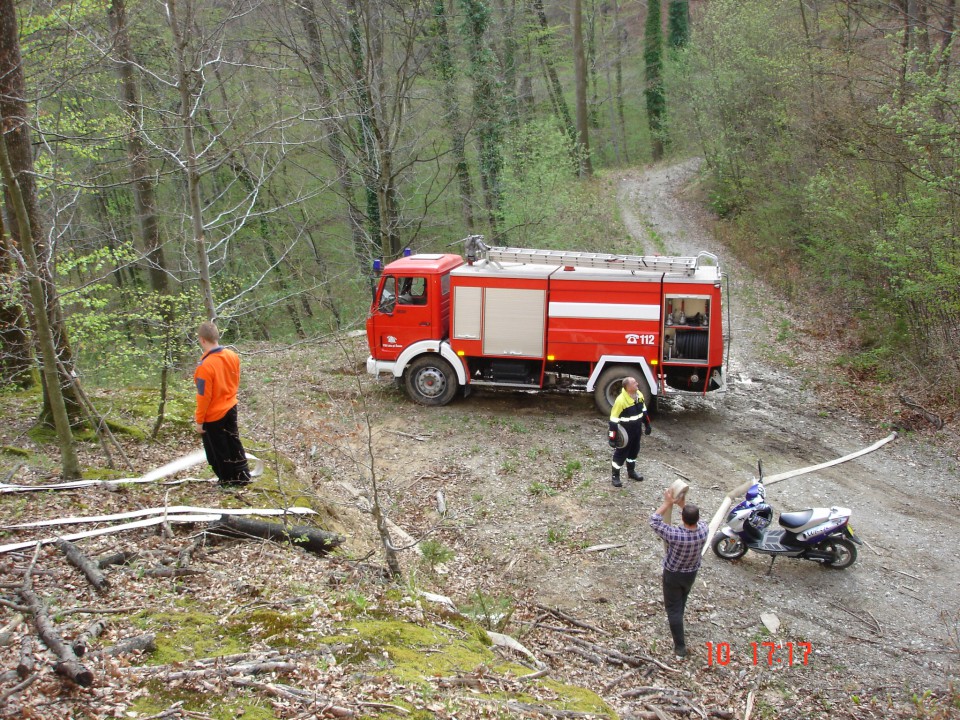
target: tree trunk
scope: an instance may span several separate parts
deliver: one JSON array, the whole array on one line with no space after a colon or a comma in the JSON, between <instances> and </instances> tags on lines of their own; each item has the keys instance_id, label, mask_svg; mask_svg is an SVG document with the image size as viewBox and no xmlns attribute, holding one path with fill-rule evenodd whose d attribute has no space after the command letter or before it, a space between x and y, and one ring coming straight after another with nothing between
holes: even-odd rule
<instances>
[{"instance_id":1,"label":"tree trunk","mask_svg":"<svg viewBox=\"0 0 960 720\"><path fill-rule=\"evenodd\" d=\"M437 47L434 54L436 67L443 84L442 99L444 110L444 119L451 136L452 148L461 204L461 210L467 232L471 235L474 227L473 204L473 188L466 157L465 134L461 126L461 119L456 80L456 68L451 48L445 5L446 0L435 0L434 13Z\"/></svg>"},{"instance_id":2,"label":"tree trunk","mask_svg":"<svg viewBox=\"0 0 960 720\"><path fill-rule=\"evenodd\" d=\"M663 121L665 113L665 98L662 74L663 60L663 39L661 21L661 0L651 0L648 4L644 43L644 56L646 73L644 94L645 94L648 123L651 135L651 143L652 157L654 161L660 160L664 155Z\"/></svg>"},{"instance_id":3,"label":"tree trunk","mask_svg":"<svg viewBox=\"0 0 960 720\"><path fill-rule=\"evenodd\" d=\"M364 33L357 0L346 0L346 7L349 18L350 55L353 72L354 85L353 89L354 99L357 105L357 146L360 150L361 173L366 199L366 209L367 223L371 239L376 239L371 254L375 257L383 257L390 252L389 247L384 247L382 242L380 209L378 197L377 166L377 150L374 138L376 134L375 126L376 122L366 69L368 60L364 52Z\"/></svg>"},{"instance_id":4,"label":"tree trunk","mask_svg":"<svg viewBox=\"0 0 960 720\"><path fill-rule=\"evenodd\" d=\"M575 74L577 141L579 146L579 172L581 176L592 176L592 166L589 147L589 121L587 109L587 70L584 49L582 21L582 0L573 0L572 13L573 46Z\"/></svg>"},{"instance_id":5,"label":"tree trunk","mask_svg":"<svg viewBox=\"0 0 960 720\"><path fill-rule=\"evenodd\" d=\"M81 474L70 425L70 420L58 370L58 359L66 365L71 359L58 299L48 265L38 261L38 250L43 251L32 160L30 136L23 90L24 77L19 42L17 18L12 0L0 0L0 118L3 132L0 150L7 204L10 216L16 218L15 233L11 227L12 242L19 245L24 260L36 337L42 354L45 400L57 432L61 453L63 479L78 479ZM58 355L58 342L64 352Z\"/></svg>"},{"instance_id":6,"label":"tree trunk","mask_svg":"<svg viewBox=\"0 0 960 720\"><path fill-rule=\"evenodd\" d=\"M81 471L57 369L57 354L50 322L45 312L46 302L35 249L31 241L32 233L25 199L9 160L5 138L0 138L0 162L11 215L15 215L19 225L21 237L25 239L21 247L33 307L41 310L34 313L37 338L40 346L43 363L43 370L61 453L62 478L66 480L80 479ZM7 32L7 18L13 18L12 0L0 0L0 22L3 34ZM0 59L0 71L7 69ZM7 119L4 115L2 120L5 127ZM14 18L13 27L17 26Z\"/></svg>"},{"instance_id":7,"label":"tree trunk","mask_svg":"<svg viewBox=\"0 0 960 720\"><path fill-rule=\"evenodd\" d=\"M150 168L148 151L141 132L140 119L144 110L139 101L139 93L135 72L135 60L132 50L127 29L125 0L112 0L108 13L119 59L117 65L120 80L122 107L128 118L127 147L133 181L133 191L137 216L151 288L157 293L166 294L170 292L169 270L164 252L154 191L155 181Z\"/></svg>"},{"instance_id":8,"label":"tree trunk","mask_svg":"<svg viewBox=\"0 0 960 720\"><path fill-rule=\"evenodd\" d=\"M542 0L532 0L532 7L542 32L537 34L537 44L541 51L541 58L548 78L548 90L551 94L551 98L560 121L572 142L577 142L577 136L573 121L570 114L553 60L547 33L549 28Z\"/></svg>"},{"instance_id":9,"label":"tree trunk","mask_svg":"<svg viewBox=\"0 0 960 720\"><path fill-rule=\"evenodd\" d=\"M619 11L619 0L613 0L615 40L615 100L617 109L618 125L618 131L622 141L624 161L629 163L629 152L626 133L624 92L623 83L622 61L627 33L626 29L620 18Z\"/></svg>"},{"instance_id":10,"label":"tree trunk","mask_svg":"<svg viewBox=\"0 0 960 720\"><path fill-rule=\"evenodd\" d=\"M356 204L356 187L354 171L350 166L343 145L342 129L337 121L326 113L322 122L327 142L327 150L336 168L340 191L347 207L347 219L351 234L353 248L359 269L363 274L369 272L373 254L368 234L364 230L364 216ZM332 94L326 76L319 23L317 19L314 0L303 0L296 5L309 44L305 64L324 108L334 108Z\"/></svg>"},{"instance_id":11,"label":"tree trunk","mask_svg":"<svg viewBox=\"0 0 960 720\"><path fill-rule=\"evenodd\" d=\"M473 83L473 110L477 126L477 137L481 183L484 191L484 200L492 235L496 235L499 223L500 205L500 177L503 165L501 148L502 136L500 110L501 104L495 74L491 66L491 54L487 45L486 34L489 22L489 11L485 4L476 0L460 0L466 16L462 29L467 45Z\"/></svg>"},{"instance_id":12,"label":"tree trunk","mask_svg":"<svg viewBox=\"0 0 960 720\"><path fill-rule=\"evenodd\" d=\"M200 192L200 171L194 140L194 98L191 89L196 71L187 65L187 57L190 30L193 23L192 0L186 0L186 16L181 23L177 15L176 0L166 0L168 20L174 40L177 66L177 81L180 98L180 120L182 125L184 158L182 164L186 175L191 213L193 239L198 259L199 280L206 316L210 320L216 320L216 310L213 297L203 220Z\"/></svg>"},{"instance_id":13,"label":"tree trunk","mask_svg":"<svg viewBox=\"0 0 960 720\"><path fill-rule=\"evenodd\" d=\"M33 387L35 383L32 367L33 354L27 330L28 326L25 310L22 305L14 300L18 294L14 288L18 282L12 240L7 232L0 214L0 384L10 384L24 389Z\"/></svg>"}]
</instances>

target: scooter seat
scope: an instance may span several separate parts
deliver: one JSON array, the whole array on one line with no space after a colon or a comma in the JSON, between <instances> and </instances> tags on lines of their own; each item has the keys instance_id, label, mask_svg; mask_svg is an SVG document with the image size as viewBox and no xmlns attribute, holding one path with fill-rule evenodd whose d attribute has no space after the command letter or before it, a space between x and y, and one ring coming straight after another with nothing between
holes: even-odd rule
<instances>
[{"instance_id":1,"label":"scooter seat","mask_svg":"<svg viewBox=\"0 0 960 720\"><path fill-rule=\"evenodd\" d=\"M778 521L781 527L797 532L822 522L828 518L830 513L829 509L821 508L812 508L803 510L781 514Z\"/></svg>"}]
</instances>

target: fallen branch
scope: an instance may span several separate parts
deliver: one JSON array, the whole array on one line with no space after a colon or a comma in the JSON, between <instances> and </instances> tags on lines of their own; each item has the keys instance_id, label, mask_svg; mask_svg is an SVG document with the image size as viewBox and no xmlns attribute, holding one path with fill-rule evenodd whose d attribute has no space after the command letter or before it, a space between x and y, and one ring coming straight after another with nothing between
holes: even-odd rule
<instances>
[{"instance_id":1,"label":"fallen branch","mask_svg":"<svg viewBox=\"0 0 960 720\"><path fill-rule=\"evenodd\" d=\"M217 676L255 675L266 673L278 673L293 672L296 668L296 664L289 662L278 662L268 661L263 663L241 664L225 667L214 667L197 670L189 670L169 672L161 677L167 682L181 680L186 680Z\"/></svg>"},{"instance_id":2,"label":"fallen branch","mask_svg":"<svg viewBox=\"0 0 960 720\"><path fill-rule=\"evenodd\" d=\"M586 548L581 552L588 553L592 553L605 551L607 550L621 548L626 546L626 543L618 543L614 544L603 544L592 546Z\"/></svg>"},{"instance_id":3,"label":"fallen branch","mask_svg":"<svg viewBox=\"0 0 960 720\"><path fill-rule=\"evenodd\" d=\"M68 678L82 687L92 686L94 677L92 672L80 663L72 648L64 642L51 621L45 604L32 589L32 570L40 551L40 545L38 544L32 561L26 572L22 587L18 592L25 605L29 609L34 625L41 640L60 660L53 666L56 673Z\"/></svg>"},{"instance_id":4,"label":"fallen branch","mask_svg":"<svg viewBox=\"0 0 960 720\"><path fill-rule=\"evenodd\" d=\"M847 613L864 624L877 634L882 636L882 628L877 620L867 611L865 611L870 618L870 622L864 619L863 617L843 606L833 602L829 602L830 605Z\"/></svg>"},{"instance_id":5,"label":"fallen branch","mask_svg":"<svg viewBox=\"0 0 960 720\"><path fill-rule=\"evenodd\" d=\"M254 537L273 541L286 542L318 555L326 555L345 541L344 537L337 534L305 526L295 526L286 527L280 524L254 520L232 516L224 516L209 528L208 532L223 534L236 537Z\"/></svg>"},{"instance_id":6,"label":"fallen branch","mask_svg":"<svg viewBox=\"0 0 960 720\"><path fill-rule=\"evenodd\" d=\"M229 679L232 685L258 690L273 696L293 701L317 710L316 716L332 715L336 717L350 718L355 717L356 713L348 708L333 705L331 701L316 693L281 684L259 682L237 677Z\"/></svg>"},{"instance_id":7,"label":"fallen branch","mask_svg":"<svg viewBox=\"0 0 960 720\"><path fill-rule=\"evenodd\" d=\"M594 713L556 709L551 707L518 702L514 701L509 701L504 703L505 707L514 712L529 714L537 714L557 718L590 718L607 717L606 713Z\"/></svg>"},{"instance_id":8,"label":"fallen branch","mask_svg":"<svg viewBox=\"0 0 960 720\"><path fill-rule=\"evenodd\" d=\"M925 408L908 396L900 395L899 398L902 404L912 409L922 416L928 423L938 430L942 429L944 425L944 421L939 416Z\"/></svg>"},{"instance_id":9,"label":"fallen branch","mask_svg":"<svg viewBox=\"0 0 960 720\"><path fill-rule=\"evenodd\" d=\"M0 707L6 707L7 700L13 696L21 692L28 687L40 677L40 673L34 673L6 691L0 694Z\"/></svg>"},{"instance_id":10,"label":"fallen branch","mask_svg":"<svg viewBox=\"0 0 960 720\"><path fill-rule=\"evenodd\" d=\"M189 568L179 567L175 568L160 566L160 567L144 570L142 574L147 577L162 578L177 578L204 574L200 571Z\"/></svg>"},{"instance_id":11,"label":"fallen branch","mask_svg":"<svg viewBox=\"0 0 960 720\"><path fill-rule=\"evenodd\" d=\"M560 619L572 625L604 635L609 635L609 633L601 628L597 627L581 621L555 608L550 608L537 604L535 607Z\"/></svg>"},{"instance_id":12,"label":"fallen branch","mask_svg":"<svg viewBox=\"0 0 960 720\"><path fill-rule=\"evenodd\" d=\"M679 670L662 663L654 658L645 654L626 655L615 650L603 647L574 636L570 636L570 641L576 645L602 656L608 664L619 665L625 665L629 667L639 667L646 663L652 663L669 672L679 672Z\"/></svg>"},{"instance_id":13,"label":"fallen branch","mask_svg":"<svg viewBox=\"0 0 960 720\"><path fill-rule=\"evenodd\" d=\"M23 620L23 616L20 612L16 612L8 623L0 629L0 646L4 646L10 644L12 640L14 631Z\"/></svg>"},{"instance_id":14,"label":"fallen branch","mask_svg":"<svg viewBox=\"0 0 960 720\"><path fill-rule=\"evenodd\" d=\"M487 634L495 646L505 647L521 654L528 658L535 666L538 670L542 670L546 668L545 664L533 655L533 653L512 637L499 633L487 630Z\"/></svg>"},{"instance_id":15,"label":"fallen branch","mask_svg":"<svg viewBox=\"0 0 960 720\"><path fill-rule=\"evenodd\" d=\"M128 607L110 608L104 608L80 607L70 608L59 611L59 615L64 616L75 614L116 614L130 612L135 612L143 609L139 606L126 606Z\"/></svg>"},{"instance_id":16,"label":"fallen branch","mask_svg":"<svg viewBox=\"0 0 960 720\"><path fill-rule=\"evenodd\" d=\"M109 587L109 583L106 578L94 562L82 552L72 542L61 539L55 542L57 548L65 555L69 563L81 571L97 592L105 592Z\"/></svg>"}]
</instances>

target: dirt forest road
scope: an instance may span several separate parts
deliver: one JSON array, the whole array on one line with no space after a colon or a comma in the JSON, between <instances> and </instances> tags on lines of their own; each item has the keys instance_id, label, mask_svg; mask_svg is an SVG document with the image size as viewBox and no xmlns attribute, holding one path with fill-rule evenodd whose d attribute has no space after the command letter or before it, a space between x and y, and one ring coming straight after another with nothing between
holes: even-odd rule
<instances>
[{"instance_id":1,"label":"dirt forest road","mask_svg":"<svg viewBox=\"0 0 960 720\"><path fill-rule=\"evenodd\" d=\"M870 454L826 470L790 479L769 487L768 499L777 510L836 505L851 507L853 528L868 542L854 567L836 572L805 561L779 559L767 577L768 559L750 555L734 565L709 556L704 577L721 626L699 628L702 640L724 641L724 632L742 649L762 610L775 612L786 625L785 633L814 643L819 665L846 667L859 682L894 685L907 681L941 686L956 675L959 648L948 643L957 634L960 580L957 544L960 535L958 467L946 450L922 443L907 435ZM721 397L674 404L659 417L657 441L646 445L649 457L678 468L695 480L697 501L712 514L724 491L749 478L761 458L767 475L818 464L864 448L888 435L889 429L862 423L801 381L829 368L790 372L777 358L789 356L791 349L777 347L778 319L785 306L721 249L722 265L731 278L732 344L728 373L729 391ZM696 168L695 162L657 170L620 184L625 218L638 215L664 239L669 253L688 254L715 246L701 211L678 197ZM633 227L634 237L642 237L642 228Z\"/></svg>"},{"instance_id":2,"label":"dirt forest road","mask_svg":"<svg viewBox=\"0 0 960 720\"><path fill-rule=\"evenodd\" d=\"M590 397L477 392L444 408L418 408L397 393L378 419L378 454L395 478L396 517L416 535L435 521L426 510L435 491L443 490L450 521L438 537L458 553L447 565L447 591L469 595L483 576L487 593L502 589L594 622L663 659L673 661L659 585L660 548L646 521L679 473L691 483L691 497L710 519L729 490L754 477L759 459L767 476L822 463L870 446L890 433L890 428L865 424L813 390L810 369L790 366L791 349L777 338L788 308L717 246L707 216L683 192L697 172L696 161L621 177L618 188L623 218L635 241L617 251L694 255L705 248L716 252L731 280L732 342L726 393L670 401L654 420L654 434L644 439L639 464L647 480L616 490L610 484L604 419L598 416ZM779 511L834 505L851 507L854 530L867 542L853 567L834 571L809 561L779 559L768 575L769 559L751 553L734 564L708 553L687 611L690 655L684 672L773 694L768 703L784 712L803 698L822 697L826 708L838 699L908 697L914 692L947 688L958 671L960 497L956 458L908 434L861 458L770 486L767 500ZM775 641L811 643L808 665L752 657L752 643L768 640L759 616L774 612L782 624ZM707 667L707 643L726 643L733 660L727 667ZM605 552L585 553L584 548L600 544L619 545ZM627 717L631 708L613 699L620 687L607 698ZM420 434L427 442L411 442L408 437Z\"/></svg>"}]
</instances>

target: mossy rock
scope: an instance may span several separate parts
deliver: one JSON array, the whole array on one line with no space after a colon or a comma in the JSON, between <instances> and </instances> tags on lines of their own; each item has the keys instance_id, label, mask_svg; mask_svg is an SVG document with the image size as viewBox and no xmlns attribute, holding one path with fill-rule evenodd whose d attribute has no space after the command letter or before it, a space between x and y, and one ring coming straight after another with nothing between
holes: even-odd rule
<instances>
[{"instance_id":1,"label":"mossy rock","mask_svg":"<svg viewBox=\"0 0 960 720\"><path fill-rule=\"evenodd\" d=\"M33 454L31 451L26 449L12 446L2 446L0 449L0 454L13 457L26 458L30 458Z\"/></svg>"}]
</instances>

